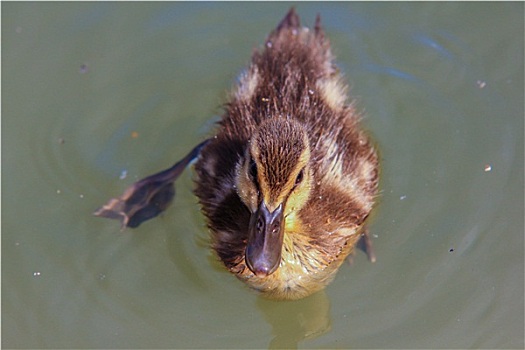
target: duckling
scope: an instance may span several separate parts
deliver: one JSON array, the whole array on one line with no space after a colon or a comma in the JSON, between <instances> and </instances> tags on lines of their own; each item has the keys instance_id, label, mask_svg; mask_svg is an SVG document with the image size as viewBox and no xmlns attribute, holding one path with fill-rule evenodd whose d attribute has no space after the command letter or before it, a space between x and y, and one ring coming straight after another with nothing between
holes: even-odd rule
<instances>
[{"instance_id":1,"label":"duckling","mask_svg":"<svg viewBox=\"0 0 525 350\"><path fill-rule=\"evenodd\" d=\"M361 116L347 94L347 89L334 63L329 41L325 36L318 14L313 30L300 25L300 20L293 7L268 37L263 48L254 52L249 66L231 95L213 136L196 147L182 160L171 168L140 181L132 186L119 199L112 199L94 215L120 219L123 226L135 227L160 213L168 206L174 195L173 183L187 165L195 160L195 192L210 230L212 248L229 271L264 296L275 299L299 299L321 290L332 281L338 269L347 256L352 253L358 241L363 238L371 260L375 260L365 226L365 221L373 209L378 190L379 166L377 150L370 138L359 126Z\"/></svg>"}]
</instances>

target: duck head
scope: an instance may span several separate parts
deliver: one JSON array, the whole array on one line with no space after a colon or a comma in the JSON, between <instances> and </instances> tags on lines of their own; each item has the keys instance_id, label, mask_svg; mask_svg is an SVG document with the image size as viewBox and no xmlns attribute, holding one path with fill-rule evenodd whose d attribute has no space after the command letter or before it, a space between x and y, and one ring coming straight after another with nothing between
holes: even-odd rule
<instances>
[{"instance_id":1,"label":"duck head","mask_svg":"<svg viewBox=\"0 0 525 350\"><path fill-rule=\"evenodd\" d=\"M244 157L237 166L236 186L239 196L251 213L245 257L247 265L254 274L260 277L268 276L277 270L280 265L286 220L290 218L292 213L301 209L307 201L311 190L312 176L310 165L310 149L307 132L301 124L292 120L278 117L264 121L258 128L248 142Z\"/></svg>"}]
</instances>

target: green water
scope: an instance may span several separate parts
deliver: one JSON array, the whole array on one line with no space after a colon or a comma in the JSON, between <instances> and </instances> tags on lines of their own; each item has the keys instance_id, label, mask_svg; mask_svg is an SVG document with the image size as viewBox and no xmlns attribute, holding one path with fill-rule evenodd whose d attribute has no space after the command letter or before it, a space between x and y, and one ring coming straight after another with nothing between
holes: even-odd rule
<instances>
[{"instance_id":1,"label":"green water","mask_svg":"<svg viewBox=\"0 0 525 350\"><path fill-rule=\"evenodd\" d=\"M207 232L191 189L191 170L178 181L176 202L165 214L135 230L119 231L119 223L90 216L93 210L137 179L171 165L206 136L220 112L227 92L257 47L290 7L290 3L60 3L2 2L2 347L7 348L234 348L524 348L524 79L524 3L294 3L305 24L311 25L319 12L340 65L365 116L364 123L380 145L382 160L382 191L379 205L370 226L378 260L372 265L360 251L351 265L344 265L327 291L293 303L264 301L220 267L207 246Z\"/></svg>"}]
</instances>

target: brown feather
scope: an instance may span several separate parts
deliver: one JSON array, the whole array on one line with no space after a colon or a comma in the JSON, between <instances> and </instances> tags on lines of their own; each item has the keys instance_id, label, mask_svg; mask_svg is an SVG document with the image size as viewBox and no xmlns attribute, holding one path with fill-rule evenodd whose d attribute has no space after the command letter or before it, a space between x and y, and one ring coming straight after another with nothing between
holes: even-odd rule
<instances>
[{"instance_id":1,"label":"brown feather","mask_svg":"<svg viewBox=\"0 0 525 350\"><path fill-rule=\"evenodd\" d=\"M224 114L216 129L215 135L203 149L196 165L195 193L199 199L210 229L213 248L229 270L254 288L263 291L270 297L291 299L305 296L322 288L331 281L342 260L350 253L371 210L377 193L379 171L377 154L369 138L358 126L360 116L347 100L346 86L342 84L334 64L329 42L325 37L318 16L313 31L301 27L299 18L293 8L267 39L263 48L254 53L249 67L226 105ZM257 163L261 166L263 179L273 194L283 190L283 184L294 172L305 147L310 149L309 164L312 181L306 203L300 210L288 209L281 267L274 273L265 277L255 276L246 266L244 259L250 211L239 197L236 182L238 165L245 161L247 150L259 147ZM306 147L301 137L303 128L308 137ZM295 267L290 261L300 262Z\"/></svg>"}]
</instances>

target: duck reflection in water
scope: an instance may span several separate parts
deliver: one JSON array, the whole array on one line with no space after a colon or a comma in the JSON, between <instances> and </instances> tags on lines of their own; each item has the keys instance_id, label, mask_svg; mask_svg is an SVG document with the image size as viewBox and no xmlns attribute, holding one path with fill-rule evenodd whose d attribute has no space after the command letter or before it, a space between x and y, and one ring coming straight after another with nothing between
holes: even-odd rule
<instances>
[{"instance_id":1,"label":"duck reflection in water","mask_svg":"<svg viewBox=\"0 0 525 350\"><path fill-rule=\"evenodd\" d=\"M210 231L212 247L228 270L252 288L271 299L290 300L303 298L321 290L332 281L339 267L362 238L370 259L374 260L370 239L364 226L377 196L379 172L377 151L367 134L359 126L360 115L346 93L347 87L343 82L334 64L329 42L324 33L318 16L312 29L302 27L293 7L267 39L262 49L254 52L250 65L242 75L227 104L213 136L199 144L182 160L170 168L133 184L121 197L112 200L95 212L97 216L119 219L123 227L135 227L164 211L174 197L174 182L188 164L195 160L195 194L198 198Z\"/></svg>"},{"instance_id":2,"label":"duck reflection in water","mask_svg":"<svg viewBox=\"0 0 525 350\"><path fill-rule=\"evenodd\" d=\"M267 322L271 325L273 337L268 346L269 349L297 349L300 341L316 338L329 332L331 328L330 303L324 289L305 298L284 303L264 298L258 298L257 305L262 312Z\"/></svg>"}]
</instances>

